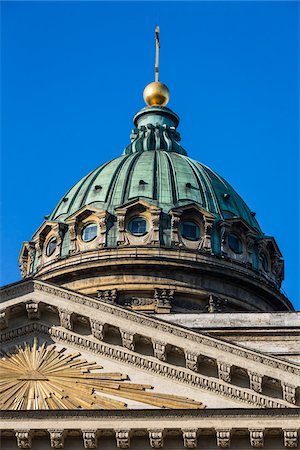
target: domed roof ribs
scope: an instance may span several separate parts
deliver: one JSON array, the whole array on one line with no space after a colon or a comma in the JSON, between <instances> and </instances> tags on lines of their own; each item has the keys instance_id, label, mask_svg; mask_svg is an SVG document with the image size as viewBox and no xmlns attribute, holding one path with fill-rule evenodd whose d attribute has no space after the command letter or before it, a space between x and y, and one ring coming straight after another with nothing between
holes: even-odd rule
<instances>
[{"instance_id":1,"label":"domed roof ribs","mask_svg":"<svg viewBox=\"0 0 300 450\"><path fill-rule=\"evenodd\" d=\"M130 168L131 166L132 156L126 156L121 162L115 170L113 174L109 185L107 191L105 202L108 206L106 207L109 209L111 204L113 208L115 204L121 204L123 196L125 183L128 175L128 164ZM121 184L122 188L123 189L119 190L115 188L120 184ZM123 181L120 183L120 179ZM115 197L118 195L117 199Z\"/></svg>"},{"instance_id":2,"label":"domed roof ribs","mask_svg":"<svg viewBox=\"0 0 300 450\"><path fill-rule=\"evenodd\" d=\"M200 180L202 179L206 186L204 187L202 183L201 184L203 191L204 196L206 200L206 207L208 210L218 214L223 220L223 215L221 210L219 206L218 200L212 183L209 177L205 171L201 164L197 163L189 158L188 157L188 161L191 166L195 168L195 169L198 174L198 179Z\"/></svg>"},{"instance_id":3,"label":"domed roof ribs","mask_svg":"<svg viewBox=\"0 0 300 450\"><path fill-rule=\"evenodd\" d=\"M178 205L178 196L177 185L175 182L175 172L172 160L170 157L171 156L167 153L166 152L166 157L168 161L169 171L171 188L172 196L174 205Z\"/></svg>"},{"instance_id":4,"label":"domed roof ribs","mask_svg":"<svg viewBox=\"0 0 300 450\"><path fill-rule=\"evenodd\" d=\"M95 181L99 175L104 169L104 168L108 166L112 161L110 161L105 164L102 165L98 170L94 171L95 175L92 178L90 182L85 190L85 194L84 194L80 203L80 205L81 207L85 205L86 204L86 200Z\"/></svg>"}]
</instances>

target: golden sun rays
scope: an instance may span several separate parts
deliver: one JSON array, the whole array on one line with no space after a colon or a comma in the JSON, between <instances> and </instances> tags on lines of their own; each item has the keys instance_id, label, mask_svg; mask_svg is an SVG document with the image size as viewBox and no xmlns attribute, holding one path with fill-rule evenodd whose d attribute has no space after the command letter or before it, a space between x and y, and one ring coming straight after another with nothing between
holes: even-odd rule
<instances>
[{"instance_id":1,"label":"golden sun rays","mask_svg":"<svg viewBox=\"0 0 300 450\"><path fill-rule=\"evenodd\" d=\"M127 409L127 404L112 397L135 401L161 408L191 408L195 409L204 408L202 403L183 397L146 391L152 389L151 385L129 383L127 374L99 372L103 367L95 363L80 358L80 353L67 353L65 349L57 350L55 345L39 344L36 338L32 345L26 343L22 346L18 346L13 352L5 354L0 361L0 410L75 409Z\"/></svg>"}]
</instances>

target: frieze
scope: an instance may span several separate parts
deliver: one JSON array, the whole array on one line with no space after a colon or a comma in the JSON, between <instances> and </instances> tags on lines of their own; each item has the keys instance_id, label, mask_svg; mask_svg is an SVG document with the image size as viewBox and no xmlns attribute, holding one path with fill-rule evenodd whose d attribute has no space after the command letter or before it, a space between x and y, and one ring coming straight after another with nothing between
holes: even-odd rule
<instances>
[{"instance_id":1,"label":"frieze","mask_svg":"<svg viewBox=\"0 0 300 450\"><path fill-rule=\"evenodd\" d=\"M8 326L8 314L7 310L1 310L0 313L0 330L3 330L7 328Z\"/></svg>"},{"instance_id":2,"label":"frieze","mask_svg":"<svg viewBox=\"0 0 300 450\"><path fill-rule=\"evenodd\" d=\"M219 378L224 381L226 382L230 382L231 380L231 365L228 364L220 361L217 361L218 373Z\"/></svg>"},{"instance_id":3,"label":"frieze","mask_svg":"<svg viewBox=\"0 0 300 450\"><path fill-rule=\"evenodd\" d=\"M284 432L284 444L285 448L297 448L298 446L298 431L294 429L285 429Z\"/></svg>"},{"instance_id":4,"label":"frieze","mask_svg":"<svg viewBox=\"0 0 300 450\"><path fill-rule=\"evenodd\" d=\"M84 446L84 448L90 449L94 449L97 448L98 444L97 430L82 430L82 434Z\"/></svg>"},{"instance_id":5,"label":"frieze","mask_svg":"<svg viewBox=\"0 0 300 450\"><path fill-rule=\"evenodd\" d=\"M149 432L149 436L150 446L153 448L163 448L164 440L164 435L163 437L164 430L162 429L158 429L154 430L148 430Z\"/></svg>"},{"instance_id":6,"label":"frieze","mask_svg":"<svg viewBox=\"0 0 300 450\"><path fill-rule=\"evenodd\" d=\"M65 431L63 430L49 429L50 439L50 443L52 448L59 449L64 448Z\"/></svg>"},{"instance_id":7,"label":"frieze","mask_svg":"<svg viewBox=\"0 0 300 450\"><path fill-rule=\"evenodd\" d=\"M252 429L249 430L250 438L250 445L255 448L263 448L264 446L264 430Z\"/></svg>"},{"instance_id":8,"label":"frieze","mask_svg":"<svg viewBox=\"0 0 300 450\"><path fill-rule=\"evenodd\" d=\"M218 447L223 448L229 448L230 446L231 435L231 431L222 429L223 430L216 430L216 442Z\"/></svg>"},{"instance_id":9,"label":"frieze","mask_svg":"<svg viewBox=\"0 0 300 450\"><path fill-rule=\"evenodd\" d=\"M40 313L39 302L29 301L31 302L26 303L26 310L28 315L28 319L31 320L40 319Z\"/></svg>"},{"instance_id":10,"label":"frieze","mask_svg":"<svg viewBox=\"0 0 300 450\"><path fill-rule=\"evenodd\" d=\"M292 374L300 375L300 369L289 363L277 360L273 357L259 354L243 348L237 347L233 344L218 341L213 338L201 335L188 330L180 329L178 326L162 323L157 319L153 319L139 315L135 312L123 309L114 305L110 305L96 300L90 299L74 293L34 281L34 287L38 290L56 295L62 298L76 302L97 309L101 310L119 317L139 323L144 326L148 326L181 337L188 339L206 346L213 347L226 352L261 363L265 365L279 369L285 372L294 373Z\"/></svg>"},{"instance_id":11,"label":"frieze","mask_svg":"<svg viewBox=\"0 0 300 450\"><path fill-rule=\"evenodd\" d=\"M119 448L126 449L130 447L130 430L116 430L116 437L117 447Z\"/></svg>"},{"instance_id":12,"label":"frieze","mask_svg":"<svg viewBox=\"0 0 300 450\"><path fill-rule=\"evenodd\" d=\"M114 348L103 342L96 342L89 340L86 336L84 337L72 333L66 329L64 330L48 326L39 322L35 322L3 334L7 337L6 342L32 332L37 332L58 341L70 344L84 350L88 349L92 352L142 369L166 377L227 397L233 400L246 403L259 408L287 408L286 404L269 397L265 396L222 383L215 379L211 379L200 374L193 374L185 370L185 368L179 368L148 359L144 356L136 354L128 353L123 349L118 348Z\"/></svg>"},{"instance_id":13,"label":"frieze","mask_svg":"<svg viewBox=\"0 0 300 450\"><path fill-rule=\"evenodd\" d=\"M197 429L182 429L183 438L184 446L185 448L189 448L189 449L193 448L197 448Z\"/></svg>"},{"instance_id":14,"label":"frieze","mask_svg":"<svg viewBox=\"0 0 300 450\"><path fill-rule=\"evenodd\" d=\"M290 403L295 404L296 402L296 386L282 382L283 398L286 401Z\"/></svg>"},{"instance_id":15,"label":"frieze","mask_svg":"<svg viewBox=\"0 0 300 450\"><path fill-rule=\"evenodd\" d=\"M262 375L259 374L248 370L247 372L249 377L250 389L252 389L256 392L261 393L262 391L262 382L263 378Z\"/></svg>"},{"instance_id":16,"label":"frieze","mask_svg":"<svg viewBox=\"0 0 300 450\"><path fill-rule=\"evenodd\" d=\"M32 431L30 430L15 430L15 434L18 448L25 449L30 449L32 445Z\"/></svg>"}]
</instances>

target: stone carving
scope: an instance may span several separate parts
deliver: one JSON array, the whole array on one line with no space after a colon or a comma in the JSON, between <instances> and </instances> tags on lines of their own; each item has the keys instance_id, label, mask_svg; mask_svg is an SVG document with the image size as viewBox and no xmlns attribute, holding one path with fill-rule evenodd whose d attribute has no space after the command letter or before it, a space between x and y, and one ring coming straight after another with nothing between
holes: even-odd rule
<instances>
[{"instance_id":1,"label":"stone carving","mask_svg":"<svg viewBox=\"0 0 300 450\"><path fill-rule=\"evenodd\" d=\"M25 449L30 449L32 445L32 434L31 430L16 430L15 433L17 441L17 444L18 448Z\"/></svg>"},{"instance_id":2,"label":"stone carving","mask_svg":"<svg viewBox=\"0 0 300 450\"><path fill-rule=\"evenodd\" d=\"M153 345L154 356L160 360L161 361L166 361L166 345L163 343L158 341L154 341L154 340L152 341Z\"/></svg>"},{"instance_id":3,"label":"stone carving","mask_svg":"<svg viewBox=\"0 0 300 450\"><path fill-rule=\"evenodd\" d=\"M176 247L180 245L179 229L179 225L180 221L181 213L177 211L171 211L171 246L173 247L175 246Z\"/></svg>"},{"instance_id":4,"label":"stone carving","mask_svg":"<svg viewBox=\"0 0 300 450\"><path fill-rule=\"evenodd\" d=\"M152 448L163 448L163 429L158 429L154 430L147 430L149 431L149 435L150 445Z\"/></svg>"},{"instance_id":5,"label":"stone carving","mask_svg":"<svg viewBox=\"0 0 300 450\"><path fill-rule=\"evenodd\" d=\"M198 370L198 355L197 353L187 352L185 353L186 363L186 367L191 370L196 371Z\"/></svg>"},{"instance_id":6,"label":"stone carving","mask_svg":"<svg viewBox=\"0 0 300 450\"><path fill-rule=\"evenodd\" d=\"M90 323L92 334L94 337L100 340L103 340L104 338L104 323L101 322L97 320L90 318Z\"/></svg>"},{"instance_id":7,"label":"stone carving","mask_svg":"<svg viewBox=\"0 0 300 450\"><path fill-rule=\"evenodd\" d=\"M28 316L29 319L32 320L41 318L40 317L40 313L39 304L40 303L31 301L31 302L26 303L26 309Z\"/></svg>"},{"instance_id":8,"label":"stone carving","mask_svg":"<svg viewBox=\"0 0 300 450\"><path fill-rule=\"evenodd\" d=\"M231 436L230 435L230 430L224 429L220 430L216 430L216 436L217 446L221 448L229 448L230 446L230 440Z\"/></svg>"},{"instance_id":9,"label":"stone carving","mask_svg":"<svg viewBox=\"0 0 300 450\"><path fill-rule=\"evenodd\" d=\"M8 327L8 317L7 310L1 310L0 313L0 330L3 330Z\"/></svg>"},{"instance_id":10,"label":"stone carving","mask_svg":"<svg viewBox=\"0 0 300 450\"><path fill-rule=\"evenodd\" d=\"M69 222L69 227L68 227L70 239L69 252L70 255L75 254L79 252L79 247L77 237L77 218L76 218L71 222Z\"/></svg>"},{"instance_id":11,"label":"stone carving","mask_svg":"<svg viewBox=\"0 0 300 450\"><path fill-rule=\"evenodd\" d=\"M184 447L189 449L198 447L197 446L197 429L184 429L182 430L183 436Z\"/></svg>"},{"instance_id":12,"label":"stone carving","mask_svg":"<svg viewBox=\"0 0 300 450\"><path fill-rule=\"evenodd\" d=\"M113 289L111 290L98 290L98 296L99 300L103 301L110 304L114 304L117 303L117 289Z\"/></svg>"},{"instance_id":13,"label":"stone carving","mask_svg":"<svg viewBox=\"0 0 300 450\"><path fill-rule=\"evenodd\" d=\"M279 408L286 407L286 404L279 400L261 395L257 393L253 393L231 385L227 385L199 374L193 374L186 372L181 368L170 367L162 362L153 361L141 355L128 353L124 350L116 349L105 343L101 342L94 342L85 337L74 335L68 331L55 328L49 328L49 326L35 322L1 334L0 337L0 342L7 342L33 332L40 333L64 344L69 344L83 350L89 349L91 353L101 354L106 357L131 365L162 376L171 378L180 382L188 384L197 388L203 389L228 398L259 408ZM159 350L166 345L162 343L157 342Z\"/></svg>"},{"instance_id":14,"label":"stone carving","mask_svg":"<svg viewBox=\"0 0 300 450\"><path fill-rule=\"evenodd\" d=\"M71 293L57 287L49 286L37 281L33 281L34 288L38 290L56 295L61 298L73 301L96 309L100 309L106 312L119 317L132 320L137 323L178 336L183 337L194 343L198 343L209 347L213 347L231 354L246 358L260 363L264 365L279 369L286 373L292 373L296 375L300 375L300 369L291 363L285 362L274 357L265 355L258 354L252 350L248 350L227 342L219 342L212 338L206 335L196 334L189 330L178 329L176 326L158 322L154 319L139 316L127 310L118 309L111 305L100 305L94 300L90 298L82 298L82 296L75 293ZM23 293L27 288L22 286L22 290L18 287L10 288L10 295Z\"/></svg>"},{"instance_id":15,"label":"stone carving","mask_svg":"<svg viewBox=\"0 0 300 450\"><path fill-rule=\"evenodd\" d=\"M50 435L50 439L51 447L54 448L59 449L64 448L64 442L65 434L64 430L48 430Z\"/></svg>"},{"instance_id":16,"label":"stone carving","mask_svg":"<svg viewBox=\"0 0 300 450\"><path fill-rule=\"evenodd\" d=\"M156 245L160 244L160 218L161 210L157 208L150 208L149 213L150 211L152 223L152 228L150 232L149 240L151 245Z\"/></svg>"},{"instance_id":17,"label":"stone carving","mask_svg":"<svg viewBox=\"0 0 300 450\"><path fill-rule=\"evenodd\" d=\"M252 389L256 392L261 393L262 391L262 382L263 378L262 375L259 374L248 370L249 381L249 385L250 389Z\"/></svg>"},{"instance_id":18,"label":"stone carving","mask_svg":"<svg viewBox=\"0 0 300 450\"><path fill-rule=\"evenodd\" d=\"M211 236L213 225L215 218L213 217L204 216L204 235L203 239L201 243L201 250L208 251L210 252L211 250Z\"/></svg>"},{"instance_id":19,"label":"stone carving","mask_svg":"<svg viewBox=\"0 0 300 450\"><path fill-rule=\"evenodd\" d=\"M228 364L220 361L217 361L218 371L218 375L220 379L226 382L230 382L231 380L231 365Z\"/></svg>"},{"instance_id":20,"label":"stone carving","mask_svg":"<svg viewBox=\"0 0 300 450\"><path fill-rule=\"evenodd\" d=\"M295 404L296 402L296 386L282 382L283 398L286 401L290 403Z\"/></svg>"},{"instance_id":21,"label":"stone carving","mask_svg":"<svg viewBox=\"0 0 300 450\"><path fill-rule=\"evenodd\" d=\"M122 345L126 348L132 351L134 351L134 334L126 331L124 330L120 330L122 342Z\"/></svg>"},{"instance_id":22,"label":"stone carving","mask_svg":"<svg viewBox=\"0 0 300 450\"><path fill-rule=\"evenodd\" d=\"M298 446L298 431L295 429L285 429L284 432L284 444L285 448L297 448Z\"/></svg>"},{"instance_id":23,"label":"stone carving","mask_svg":"<svg viewBox=\"0 0 300 450\"><path fill-rule=\"evenodd\" d=\"M213 295L210 294L209 297L207 307L206 305L207 312L211 313L222 312L224 309L224 307L227 303L227 299L222 299Z\"/></svg>"},{"instance_id":24,"label":"stone carving","mask_svg":"<svg viewBox=\"0 0 300 450\"><path fill-rule=\"evenodd\" d=\"M173 299L174 295L174 290L172 289L163 289L155 288L154 293L154 298L156 302L158 312L162 312L160 311L166 309L169 311L171 308L171 303Z\"/></svg>"},{"instance_id":25,"label":"stone carving","mask_svg":"<svg viewBox=\"0 0 300 450\"><path fill-rule=\"evenodd\" d=\"M63 309L59 309L59 313L60 321L61 326L69 330L72 330L73 328L72 312L68 310Z\"/></svg>"},{"instance_id":26,"label":"stone carving","mask_svg":"<svg viewBox=\"0 0 300 450\"><path fill-rule=\"evenodd\" d=\"M249 428L250 438L250 445L255 448L263 448L264 446L264 430L250 429Z\"/></svg>"},{"instance_id":27,"label":"stone carving","mask_svg":"<svg viewBox=\"0 0 300 450\"><path fill-rule=\"evenodd\" d=\"M116 430L116 437L117 447L120 448L126 449L130 447L130 430Z\"/></svg>"},{"instance_id":28,"label":"stone carving","mask_svg":"<svg viewBox=\"0 0 300 450\"><path fill-rule=\"evenodd\" d=\"M84 444L84 448L90 449L94 449L97 448L98 445L97 430L82 430L83 440Z\"/></svg>"}]
</instances>

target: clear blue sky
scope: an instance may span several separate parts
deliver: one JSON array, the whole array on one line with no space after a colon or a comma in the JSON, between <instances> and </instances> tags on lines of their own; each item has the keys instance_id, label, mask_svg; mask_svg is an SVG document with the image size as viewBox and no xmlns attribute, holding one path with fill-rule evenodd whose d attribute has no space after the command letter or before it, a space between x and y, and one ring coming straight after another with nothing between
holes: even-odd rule
<instances>
[{"instance_id":1,"label":"clear blue sky","mask_svg":"<svg viewBox=\"0 0 300 450\"><path fill-rule=\"evenodd\" d=\"M183 144L190 156L210 166L229 181L255 212L265 233L275 237L286 261L286 279L283 287L292 302L299 309L299 135L299 2L264 2L23 2L17 2L2 2L2 225L2 283L7 284L19 279L17 260L22 242L29 239L65 192L81 177L105 161L119 155L128 143L134 114L143 106L142 93L144 86L153 80L154 46L154 28L158 23L161 28L161 78L171 89L170 107L181 117L180 130Z\"/></svg>"}]
</instances>

